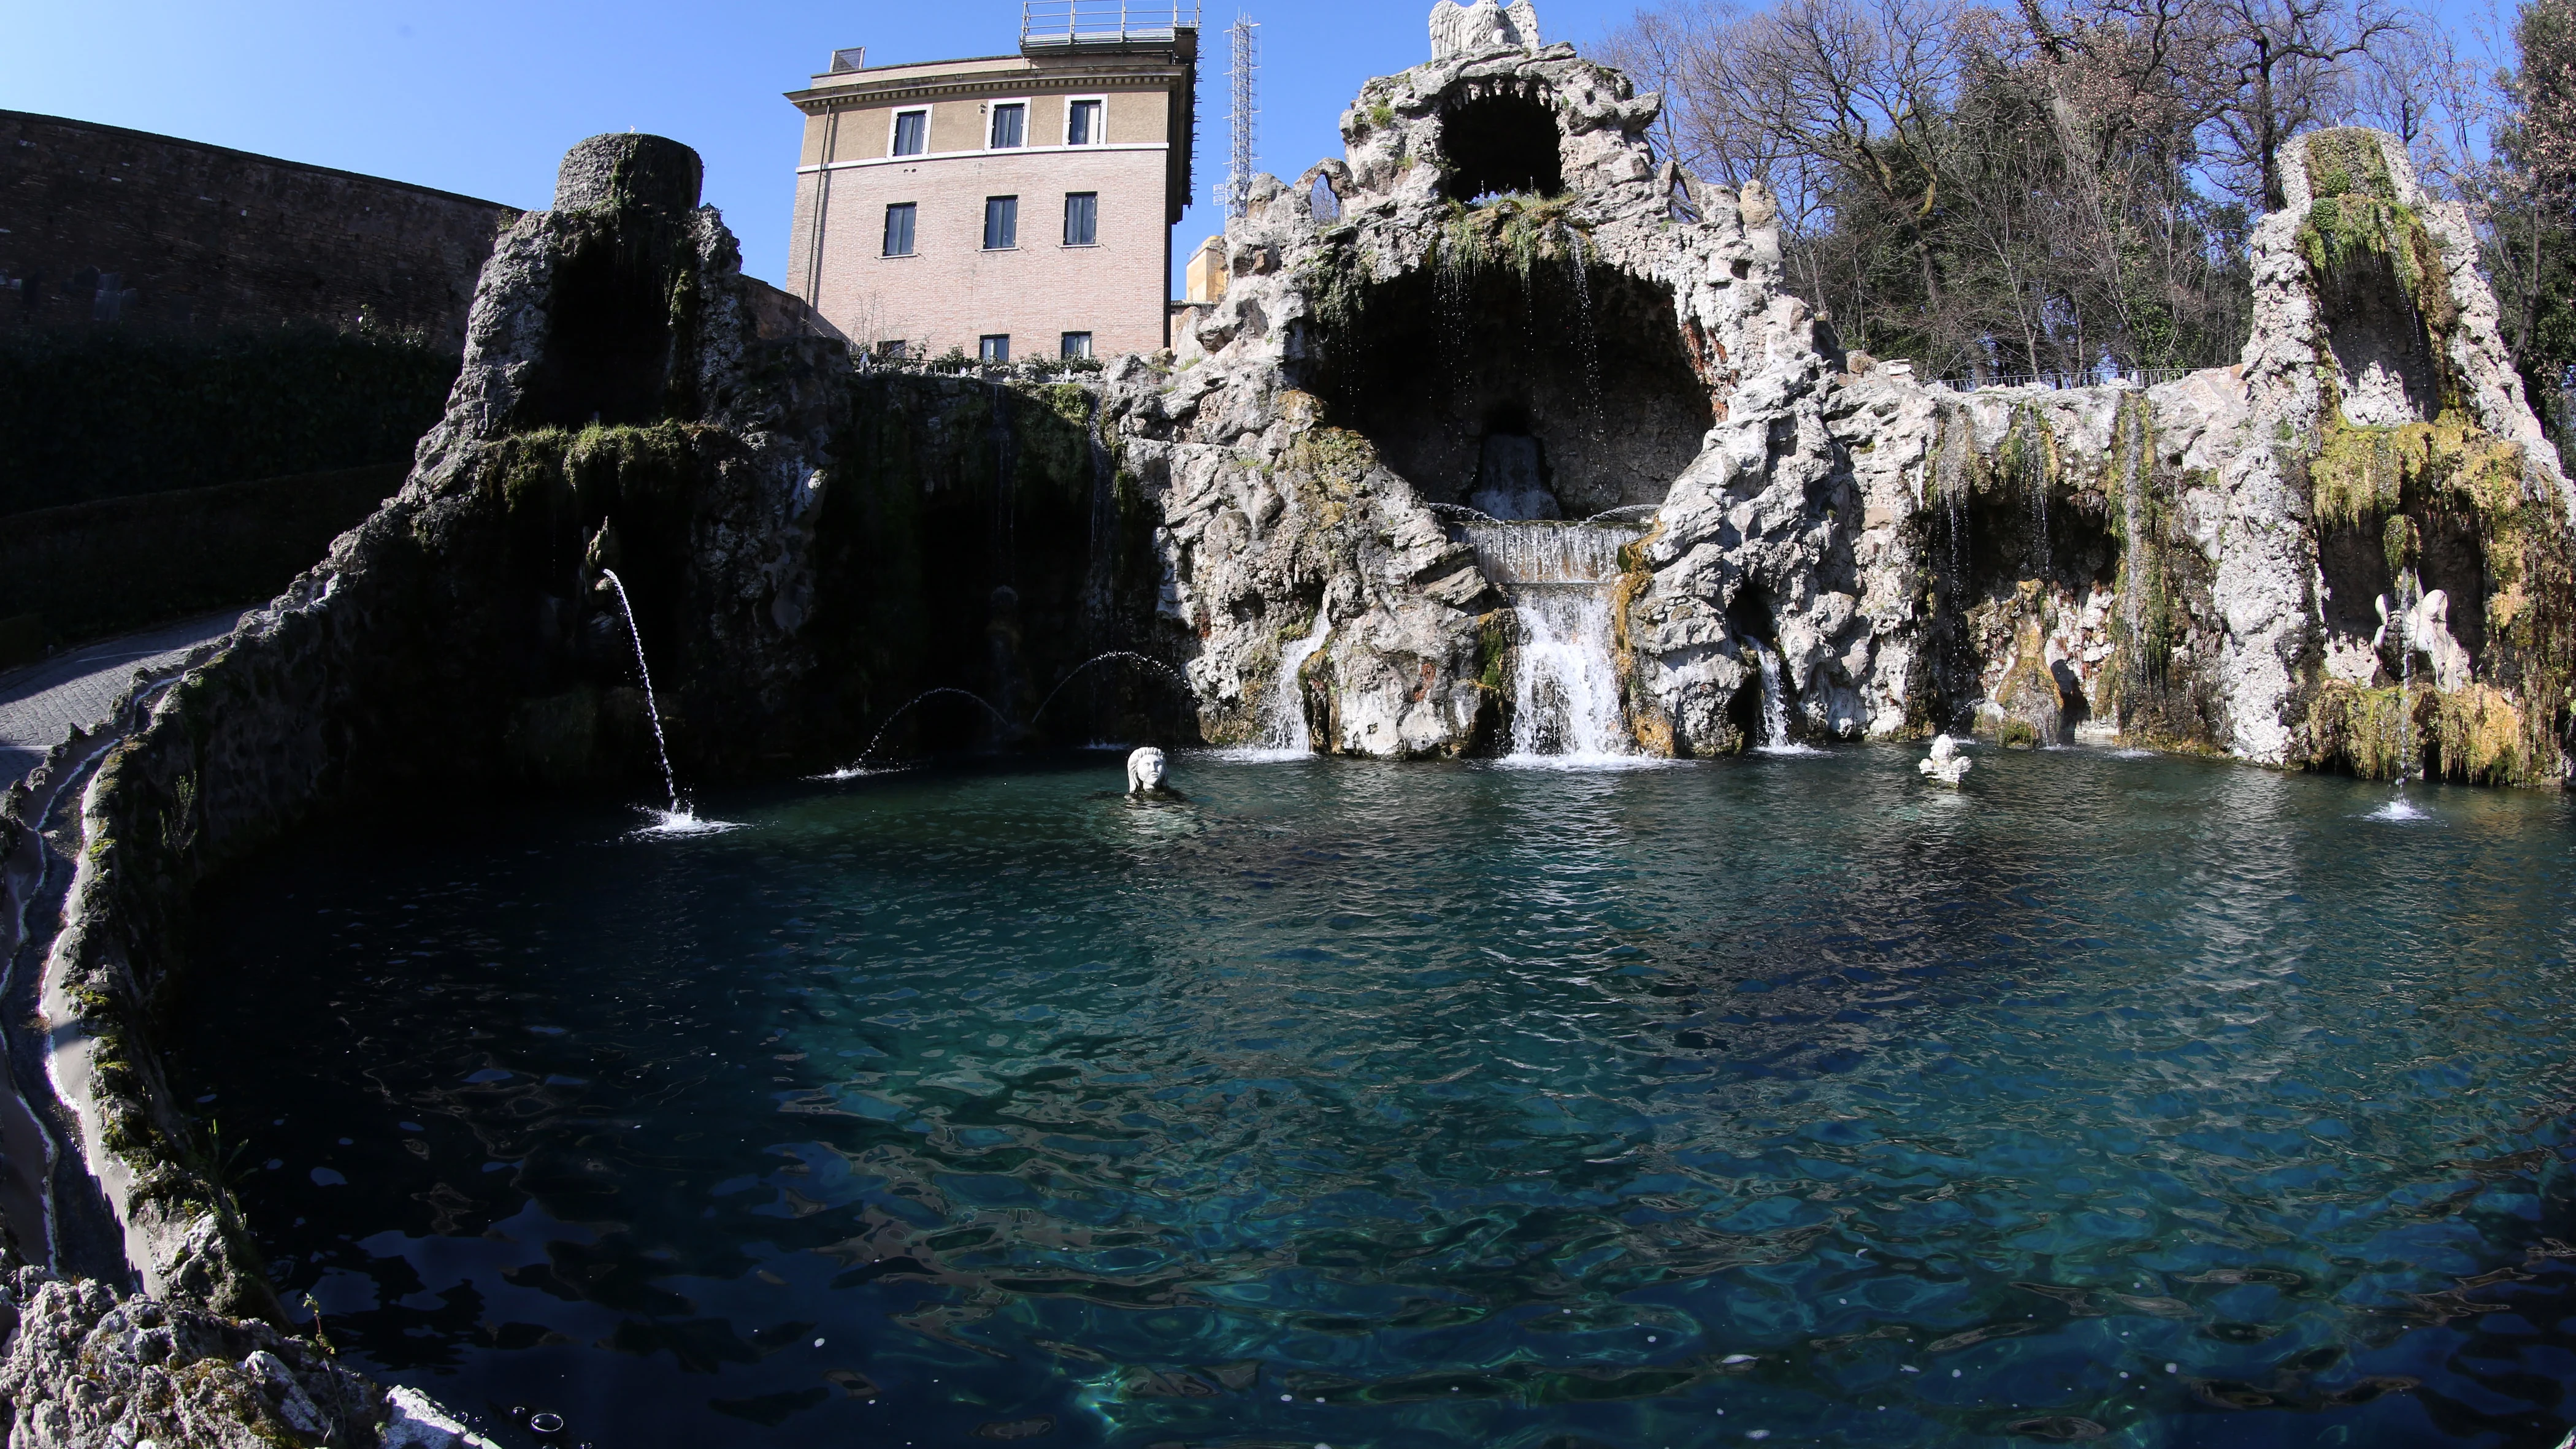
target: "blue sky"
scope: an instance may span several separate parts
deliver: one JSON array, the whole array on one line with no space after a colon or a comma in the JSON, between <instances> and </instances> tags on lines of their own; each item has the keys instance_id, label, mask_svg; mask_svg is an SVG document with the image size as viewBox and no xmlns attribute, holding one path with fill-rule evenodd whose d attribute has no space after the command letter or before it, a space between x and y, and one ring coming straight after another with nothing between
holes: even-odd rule
<instances>
[{"instance_id":1,"label":"blue sky","mask_svg":"<svg viewBox=\"0 0 2576 1449\"><path fill-rule=\"evenodd\" d=\"M1004 0L834 6L779 0L683 5L666 0L441 0L434 5L383 0L95 0L15 8L0 54L0 105L147 130L447 189L526 208L546 204L561 151L586 135L635 127L686 141L706 157L708 194L742 240L747 271L775 282L784 274L800 117L780 96L826 64L833 48L864 45L875 63L1009 53L1016 46L1019 6ZM1427 1L1303 0L1248 10L1262 25L1262 168L1291 177L1340 147L1336 118L1363 80L1427 59ZM1176 259L1217 226L1208 186L1222 170L1223 58L1213 52L1203 64L1198 196L1176 235ZM1546 38L1588 45L1627 19L1636 0L1540 0ZM2488 0L2417 0L2419 7L2466 29ZM1211 53L1235 8L1206 11Z\"/></svg>"},{"instance_id":2,"label":"blue sky","mask_svg":"<svg viewBox=\"0 0 2576 1449\"><path fill-rule=\"evenodd\" d=\"M0 54L0 106L124 126L437 187L525 208L546 205L560 153L586 135L635 127L694 145L707 161L707 194L742 240L746 270L775 283L785 270L800 115L780 97L825 65L833 48L866 45L872 63L1010 53L1017 45L1019 6L1002 0L836 5L745 0L724 7L653 0L442 0L435 5L377 0L96 1L15 7ZM1336 118L1363 80L1426 60L1428 0L1381 4L1303 0L1245 11L1262 22L1262 168L1293 175L1340 149ZM1199 196L1177 233L1176 256L1217 227L1207 185L1222 170L1223 60L1203 65ZM1624 21L1635 4L1545 2L1540 15L1549 38L1587 43ZM1210 32L1234 18L1232 6L1205 12Z\"/></svg>"}]
</instances>

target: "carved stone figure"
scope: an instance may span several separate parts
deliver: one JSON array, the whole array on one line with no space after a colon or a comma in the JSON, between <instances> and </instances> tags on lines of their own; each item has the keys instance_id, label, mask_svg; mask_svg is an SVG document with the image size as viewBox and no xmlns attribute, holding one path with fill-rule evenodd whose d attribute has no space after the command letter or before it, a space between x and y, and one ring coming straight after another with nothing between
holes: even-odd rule
<instances>
[{"instance_id":1,"label":"carved stone figure","mask_svg":"<svg viewBox=\"0 0 2576 1449\"><path fill-rule=\"evenodd\" d=\"M1491 0L1479 0L1473 5L1461 5L1452 0L1438 0L1430 15L1430 32L1435 60L1514 49L1536 52L1542 44L1533 6L1526 0L1519 0L1505 8Z\"/></svg>"},{"instance_id":2,"label":"carved stone figure","mask_svg":"<svg viewBox=\"0 0 2576 1449\"><path fill-rule=\"evenodd\" d=\"M1153 794L1165 791L1168 772L1167 757L1161 749L1148 746L1132 751L1126 762L1127 789L1129 794Z\"/></svg>"},{"instance_id":3,"label":"carved stone figure","mask_svg":"<svg viewBox=\"0 0 2576 1449\"><path fill-rule=\"evenodd\" d=\"M2461 688L2470 682L2473 670L2469 652L2450 631L2448 621L2449 597L2443 589L2426 590L2412 606L2403 611L2394 643L2423 657L2429 666L2435 686L2445 691ZM2373 603L2381 624L2371 639L2373 650L2382 650L2390 641L2391 611L2387 595L2379 595Z\"/></svg>"},{"instance_id":4,"label":"carved stone figure","mask_svg":"<svg viewBox=\"0 0 2576 1449\"><path fill-rule=\"evenodd\" d=\"M1971 758L1960 750L1957 741L1944 732L1934 738L1928 757L1918 762L1919 772L1941 784L1956 788L1972 766Z\"/></svg>"}]
</instances>

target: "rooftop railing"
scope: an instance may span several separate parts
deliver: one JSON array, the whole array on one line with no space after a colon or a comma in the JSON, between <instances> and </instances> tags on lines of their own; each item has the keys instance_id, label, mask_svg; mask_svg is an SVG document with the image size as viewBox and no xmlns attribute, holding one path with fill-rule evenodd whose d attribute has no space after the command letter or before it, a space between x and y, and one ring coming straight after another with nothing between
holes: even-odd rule
<instances>
[{"instance_id":1,"label":"rooftop railing","mask_svg":"<svg viewBox=\"0 0 2576 1449\"><path fill-rule=\"evenodd\" d=\"M1021 43L1023 50L1172 42L1183 30L1196 31L1201 20L1198 4L1153 6L1127 3L1123 0L1023 0Z\"/></svg>"}]
</instances>

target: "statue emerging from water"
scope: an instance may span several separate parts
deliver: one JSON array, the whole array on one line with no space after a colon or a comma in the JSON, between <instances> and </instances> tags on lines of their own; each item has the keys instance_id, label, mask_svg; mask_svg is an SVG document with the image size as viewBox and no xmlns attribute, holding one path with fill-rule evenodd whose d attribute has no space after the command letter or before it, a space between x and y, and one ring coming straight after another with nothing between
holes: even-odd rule
<instances>
[{"instance_id":1,"label":"statue emerging from water","mask_svg":"<svg viewBox=\"0 0 2576 1449\"><path fill-rule=\"evenodd\" d=\"M1157 747L1139 747L1129 755L1126 764L1127 787L1129 795L1167 795L1176 793L1167 785L1168 765L1166 754Z\"/></svg>"},{"instance_id":2,"label":"statue emerging from water","mask_svg":"<svg viewBox=\"0 0 2576 1449\"><path fill-rule=\"evenodd\" d=\"M1936 735L1928 757L1918 762L1919 772L1941 784L1957 788L1972 765L1971 759L1960 749L1957 741L1947 734Z\"/></svg>"}]
</instances>

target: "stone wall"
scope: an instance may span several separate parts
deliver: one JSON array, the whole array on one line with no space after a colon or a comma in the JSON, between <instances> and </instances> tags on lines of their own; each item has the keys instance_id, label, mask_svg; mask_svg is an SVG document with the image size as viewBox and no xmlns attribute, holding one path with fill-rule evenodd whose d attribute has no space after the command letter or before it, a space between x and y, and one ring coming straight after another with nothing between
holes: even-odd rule
<instances>
[{"instance_id":1,"label":"stone wall","mask_svg":"<svg viewBox=\"0 0 2576 1449\"><path fill-rule=\"evenodd\" d=\"M36 615L55 638L74 640L110 635L178 617L272 597L329 548L332 540L370 515L403 481L405 466L390 464L105 500L11 515L0 528L0 618Z\"/></svg>"},{"instance_id":2,"label":"stone wall","mask_svg":"<svg viewBox=\"0 0 2576 1449\"><path fill-rule=\"evenodd\" d=\"M0 239L0 335L27 327L78 329L103 326L204 333L305 321L353 328L365 317L386 328L419 334L448 354L460 350L473 286L498 230L513 213L498 204L392 181L83 121L0 110L0 211L11 223Z\"/></svg>"}]
</instances>

